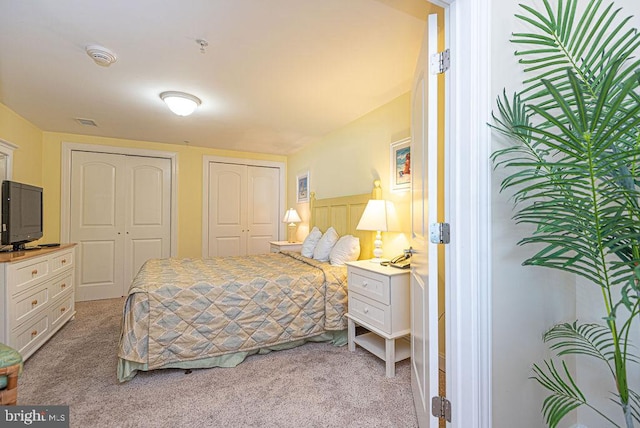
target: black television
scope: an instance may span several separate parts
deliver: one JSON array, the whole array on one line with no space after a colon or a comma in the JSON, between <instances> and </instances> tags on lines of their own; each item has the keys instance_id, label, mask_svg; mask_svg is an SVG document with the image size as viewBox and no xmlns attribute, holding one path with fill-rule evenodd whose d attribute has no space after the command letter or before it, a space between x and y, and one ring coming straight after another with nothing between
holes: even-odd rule
<instances>
[{"instance_id":1,"label":"black television","mask_svg":"<svg viewBox=\"0 0 640 428\"><path fill-rule=\"evenodd\" d=\"M13 251L24 250L26 243L40 239L43 235L43 189L39 187L8 180L2 181L2 218L1 245L13 245Z\"/></svg>"}]
</instances>

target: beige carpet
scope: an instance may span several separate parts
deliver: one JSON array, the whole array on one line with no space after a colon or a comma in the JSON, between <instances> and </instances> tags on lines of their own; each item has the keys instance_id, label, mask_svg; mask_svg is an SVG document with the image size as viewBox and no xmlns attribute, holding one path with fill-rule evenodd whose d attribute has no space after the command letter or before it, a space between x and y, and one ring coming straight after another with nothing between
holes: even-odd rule
<instances>
[{"instance_id":1,"label":"beige carpet","mask_svg":"<svg viewBox=\"0 0 640 428\"><path fill-rule=\"evenodd\" d=\"M19 404L47 405L70 404L71 427L391 427L416 427L417 423L411 395L409 359L396 364L396 378L387 379L383 362L360 348L353 354L345 347L335 347L329 344L307 344L294 349L250 357L237 367L195 370L189 375L183 370L164 370L138 374L130 383L118 384L116 377L116 357L122 299L77 303L77 316L26 362L24 373L19 381Z\"/></svg>"}]
</instances>

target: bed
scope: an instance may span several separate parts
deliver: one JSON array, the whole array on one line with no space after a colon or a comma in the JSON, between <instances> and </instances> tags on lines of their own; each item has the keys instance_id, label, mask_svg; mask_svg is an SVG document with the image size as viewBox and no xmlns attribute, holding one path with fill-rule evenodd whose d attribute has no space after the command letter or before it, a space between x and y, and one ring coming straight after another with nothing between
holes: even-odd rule
<instances>
[{"instance_id":1,"label":"bed","mask_svg":"<svg viewBox=\"0 0 640 428\"><path fill-rule=\"evenodd\" d=\"M286 252L239 257L223 257L208 259L153 259L146 262L134 279L125 302L119 347L117 375L120 382L131 380L138 372L169 368L234 367L250 355L295 347L309 341L330 341L336 345L346 344L347 281L346 268L304 257L298 253ZM360 239L361 254L370 254L373 243L372 233L354 230L368 200L380 197L379 182L375 182L373 193L317 200L311 193L310 210L310 225L324 231L332 225L340 235L354 235Z\"/></svg>"}]
</instances>

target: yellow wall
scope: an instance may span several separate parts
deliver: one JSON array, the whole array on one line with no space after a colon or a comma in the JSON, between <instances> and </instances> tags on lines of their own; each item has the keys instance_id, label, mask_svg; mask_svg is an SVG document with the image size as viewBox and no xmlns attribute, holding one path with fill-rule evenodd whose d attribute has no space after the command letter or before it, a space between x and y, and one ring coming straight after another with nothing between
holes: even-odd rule
<instances>
[{"instance_id":1,"label":"yellow wall","mask_svg":"<svg viewBox=\"0 0 640 428\"><path fill-rule=\"evenodd\" d=\"M31 123L14 112L1 103L0 106L0 138L19 147L14 151L13 166L13 174L12 178L17 181L39 186L43 186L42 167L42 131Z\"/></svg>"},{"instance_id":2,"label":"yellow wall","mask_svg":"<svg viewBox=\"0 0 640 428\"><path fill-rule=\"evenodd\" d=\"M372 190L374 179L382 180L383 198L393 201L402 227L401 233L383 233L383 256L388 258L408 247L408 240L410 212L409 208L410 196L408 191L397 193L390 192L390 144L410 136L410 94L406 93L338 130L331 132L319 141L288 157L288 169L287 190L289 207L296 207L303 221L297 228L297 238L302 241L308 232L309 211L308 203L296 204L296 176L309 170L310 176L310 190L316 193L316 198L323 198L366 193Z\"/></svg>"}]
</instances>

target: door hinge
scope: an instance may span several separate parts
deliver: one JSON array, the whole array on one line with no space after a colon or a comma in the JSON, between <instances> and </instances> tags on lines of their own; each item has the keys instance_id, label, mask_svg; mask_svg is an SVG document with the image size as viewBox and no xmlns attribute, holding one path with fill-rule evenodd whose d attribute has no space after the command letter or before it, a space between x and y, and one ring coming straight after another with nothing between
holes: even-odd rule
<instances>
[{"instance_id":1,"label":"door hinge","mask_svg":"<svg viewBox=\"0 0 640 428\"><path fill-rule=\"evenodd\" d=\"M451 50L447 49L443 51L436 53L431 56L431 74L441 74L449 70L450 66L450 51Z\"/></svg>"},{"instance_id":2,"label":"door hinge","mask_svg":"<svg viewBox=\"0 0 640 428\"><path fill-rule=\"evenodd\" d=\"M432 415L440 419L444 419L448 422L451 422L451 402L445 397L440 396L432 397Z\"/></svg>"},{"instance_id":3,"label":"door hinge","mask_svg":"<svg viewBox=\"0 0 640 428\"><path fill-rule=\"evenodd\" d=\"M446 244L450 243L450 227L449 223L434 223L430 225L430 242L436 244Z\"/></svg>"}]
</instances>

